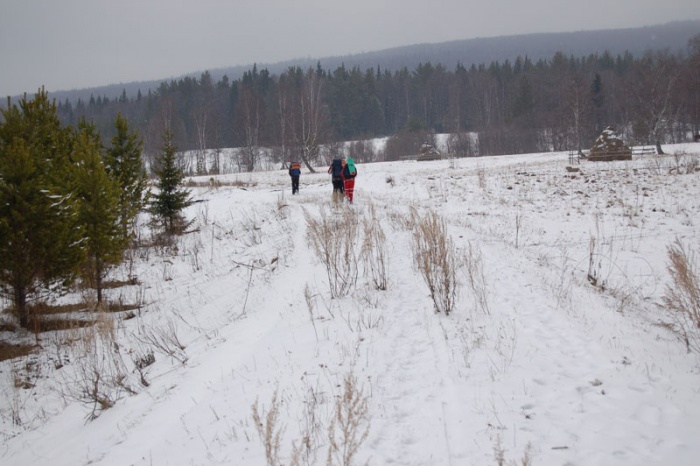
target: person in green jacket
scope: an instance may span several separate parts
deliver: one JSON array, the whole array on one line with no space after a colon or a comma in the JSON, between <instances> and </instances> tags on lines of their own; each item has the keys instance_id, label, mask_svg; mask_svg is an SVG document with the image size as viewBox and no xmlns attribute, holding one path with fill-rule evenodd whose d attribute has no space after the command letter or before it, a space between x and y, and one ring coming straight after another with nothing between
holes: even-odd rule
<instances>
[{"instance_id":1,"label":"person in green jacket","mask_svg":"<svg viewBox=\"0 0 700 466\"><path fill-rule=\"evenodd\" d=\"M354 202L353 201L355 178L357 176L357 172L356 167L352 158L348 158L345 165L343 170L344 188L344 192L350 203Z\"/></svg>"}]
</instances>

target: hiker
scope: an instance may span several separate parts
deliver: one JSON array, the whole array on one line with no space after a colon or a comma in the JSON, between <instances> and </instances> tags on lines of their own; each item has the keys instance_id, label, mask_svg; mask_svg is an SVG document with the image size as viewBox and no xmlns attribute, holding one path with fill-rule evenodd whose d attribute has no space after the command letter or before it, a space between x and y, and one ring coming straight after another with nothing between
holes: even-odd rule
<instances>
[{"instance_id":1,"label":"hiker","mask_svg":"<svg viewBox=\"0 0 700 466\"><path fill-rule=\"evenodd\" d=\"M289 174L291 178L292 184L292 195L296 194L299 190L299 182L301 171L300 172L301 164L298 162L291 162L289 170Z\"/></svg>"},{"instance_id":2,"label":"hiker","mask_svg":"<svg viewBox=\"0 0 700 466\"><path fill-rule=\"evenodd\" d=\"M344 192L344 182L342 174L343 168L343 159L334 159L329 167L328 173L331 174L331 178L333 187L333 201L337 202L341 200Z\"/></svg>"},{"instance_id":3,"label":"hiker","mask_svg":"<svg viewBox=\"0 0 700 466\"><path fill-rule=\"evenodd\" d=\"M348 158L344 166L343 172L344 186L344 192L350 203L354 202L353 201L353 197L355 180L357 173L356 167L352 158Z\"/></svg>"}]
</instances>

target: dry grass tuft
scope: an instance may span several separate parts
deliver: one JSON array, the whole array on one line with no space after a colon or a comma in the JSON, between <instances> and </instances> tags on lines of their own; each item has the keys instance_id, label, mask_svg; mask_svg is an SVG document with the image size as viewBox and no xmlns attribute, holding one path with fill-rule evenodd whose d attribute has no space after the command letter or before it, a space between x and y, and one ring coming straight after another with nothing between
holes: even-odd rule
<instances>
[{"instance_id":1,"label":"dry grass tuft","mask_svg":"<svg viewBox=\"0 0 700 466\"><path fill-rule=\"evenodd\" d=\"M668 270L671 276L671 283L666 286L663 302L674 318L674 329L685 343L688 350L700 351L700 277L698 273L694 252L686 249L680 241L677 241L666 248L669 260Z\"/></svg>"},{"instance_id":2,"label":"dry grass tuft","mask_svg":"<svg viewBox=\"0 0 700 466\"><path fill-rule=\"evenodd\" d=\"M356 284L359 272L358 267L359 250L358 243L359 230L357 215L352 209L343 210L343 215L329 214L327 209L321 208L320 218L315 218L305 210L305 216L307 224L308 238L311 247L326 270L330 288L331 298L340 298L346 296Z\"/></svg>"},{"instance_id":3,"label":"dry grass tuft","mask_svg":"<svg viewBox=\"0 0 700 466\"><path fill-rule=\"evenodd\" d=\"M280 402L277 396L277 391L275 391L271 403L271 405L267 413L259 409L257 399L252 408L252 415L255 426L265 450L266 462L268 466L277 466L282 464L279 457L281 438L284 428L279 425L280 419Z\"/></svg>"},{"instance_id":4,"label":"dry grass tuft","mask_svg":"<svg viewBox=\"0 0 700 466\"><path fill-rule=\"evenodd\" d=\"M480 310L485 314L490 314L488 290L483 265L483 259L480 249L469 241L464 258L464 267L468 283L472 291L475 303L475 307Z\"/></svg>"},{"instance_id":5,"label":"dry grass tuft","mask_svg":"<svg viewBox=\"0 0 700 466\"><path fill-rule=\"evenodd\" d=\"M386 290L388 286L388 276L387 266L388 258L386 250L386 236L377 217L375 208L372 204L370 207L370 218L363 220L364 239L362 247L362 256L365 267L368 271L374 286L378 290Z\"/></svg>"},{"instance_id":6,"label":"dry grass tuft","mask_svg":"<svg viewBox=\"0 0 700 466\"><path fill-rule=\"evenodd\" d=\"M336 464L344 466L351 466L361 445L366 439L369 433L368 398L363 392L362 388L358 387L356 377L347 374L344 381L344 393L337 399L335 413L328 430L330 444L327 461L327 465Z\"/></svg>"},{"instance_id":7,"label":"dry grass tuft","mask_svg":"<svg viewBox=\"0 0 700 466\"><path fill-rule=\"evenodd\" d=\"M425 217L420 219L417 223L413 238L414 260L430 291L436 312L444 312L447 316L454 309L457 288L456 271L456 253L453 242L448 237L444 220L440 218L438 214L431 212Z\"/></svg>"},{"instance_id":8,"label":"dry grass tuft","mask_svg":"<svg viewBox=\"0 0 700 466\"><path fill-rule=\"evenodd\" d=\"M519 462L514 461L506 462L506 458L505 455L506 451L502 444L502 440L500 434L495 439L493 448L494 452L494 458L498 466L515 465L528 466L532 466L531 451L532 447L530 443L527 444L523 453L523 455Z\"/></svg>"}]
</instances>

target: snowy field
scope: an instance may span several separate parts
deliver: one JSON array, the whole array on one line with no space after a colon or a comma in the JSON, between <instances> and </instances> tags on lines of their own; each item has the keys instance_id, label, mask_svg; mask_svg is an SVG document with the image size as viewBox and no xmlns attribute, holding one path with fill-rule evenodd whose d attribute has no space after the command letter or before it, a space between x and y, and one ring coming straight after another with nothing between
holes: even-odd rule
<instances>
[{"instance_id":1,"label":"snowy field","mask_svg":"<svg viewBox=\"0 0 700 466\"><path fill-rule=\"evenodd\" d=\"M567 153L550 153L422 162L409 161L358 165L354 204L333 205L326 166L312 174L303 169L300 194L292 197L289 176L283 170L197 179L191 193L197 202L187 210L192 232L178 238L175 245L143 247L130 262L110 274L112 280L138 279L137 284L108 290L110 301L141 304L139 309L102 316L98 326L40 335L41 352L0 363L0 464L7 466L52 465L400 465L693 465L700 459L700 359L668 327L675 320L662 303L671 281L667 248L675 243L698 252L700 227L700 171L682 172L700 160L700 144L663 146L670 156L644 156L632 161L601 163L582 162L571 172ZM421 221L435 213L444 221L457 290L451 314L436 313L428 286L414 260L414 236ZM347 250L349 270L329 272L310 241L312 226L333 225L340 219L339 238L358 225ZM374 231L374 261L363 253L368 231ZM387 289L376 289L384 277Z\"/></svg>"}]
</instances>

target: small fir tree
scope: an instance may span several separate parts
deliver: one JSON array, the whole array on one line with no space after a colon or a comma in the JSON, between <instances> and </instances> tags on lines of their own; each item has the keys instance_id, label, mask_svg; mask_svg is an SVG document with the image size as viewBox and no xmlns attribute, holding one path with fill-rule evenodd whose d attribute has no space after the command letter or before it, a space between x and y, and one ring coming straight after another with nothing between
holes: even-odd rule
<instances>
[{"instance_id":1,"label":"small fir tree","mask_svg":"<svg viewBox=\"0 0 700 466\"><path fill-rule=\"evenodd\" d=\"M22 327L27 328L30 322L27 305L30 297L42 287L69 283L83 258L82 231L76 222L77 201L71 190L75 177L75 167L71 162L73 131L62 127L58 118L55 103L49 102L47 94L42 88L30 102L25 96L18 104L3 109L0 121L0 220L0 290L11 297Z\"/></svg>"},{"instance_id":2,"label":"small fir tree","mask_svg":"<svg viewBox=\"0 0 700 466\"><path fill-rule=\"evenodd\" d=\"M105 163L107 172L117 183L120 189L118 210L123 237L128 238L131 234L135 218L143 207L146 193L146 177L141 156L142 154L143 142L136 131L130 131L127 120L118 114L114 124L116 134L111 141L111 146L105 153Z\"/></svg>"},{"instance_id":3,"label":"small fir tree","mask_svg":"<svg viewBox=\"0 0 700 466\"><path fill-rule=\"evenodd\" d=\"M173 134L168 128L163 135L163 144L160 155L156 161L155 173L158 179L158 192L153 195L153 200L151 204L153 213L162 221L167 233L171 234L181 230L186 227L182 214L182 210L191 205L190 192L182 187L185 176L183 170L176 164L176 147L172 144Z\"/></svg>"},{"instance_id":4,"label":"small fir tree","mask_svg":"<svg viewBox=\"0 0 700 466\"><path fill-rule=\"evenodd\" d=\"M120 218L120 188L116 181L107 174L100 155L100 141L94 126L81 122L78 129L73 157L76 163L76 192L80 200L78 220L83 228L87 258L85 269L97 292L97 303L102 302L102 283L105 272L109 267L120 263L127 243L126 238L122 233Z\"/></svg>"}]
</instances>

